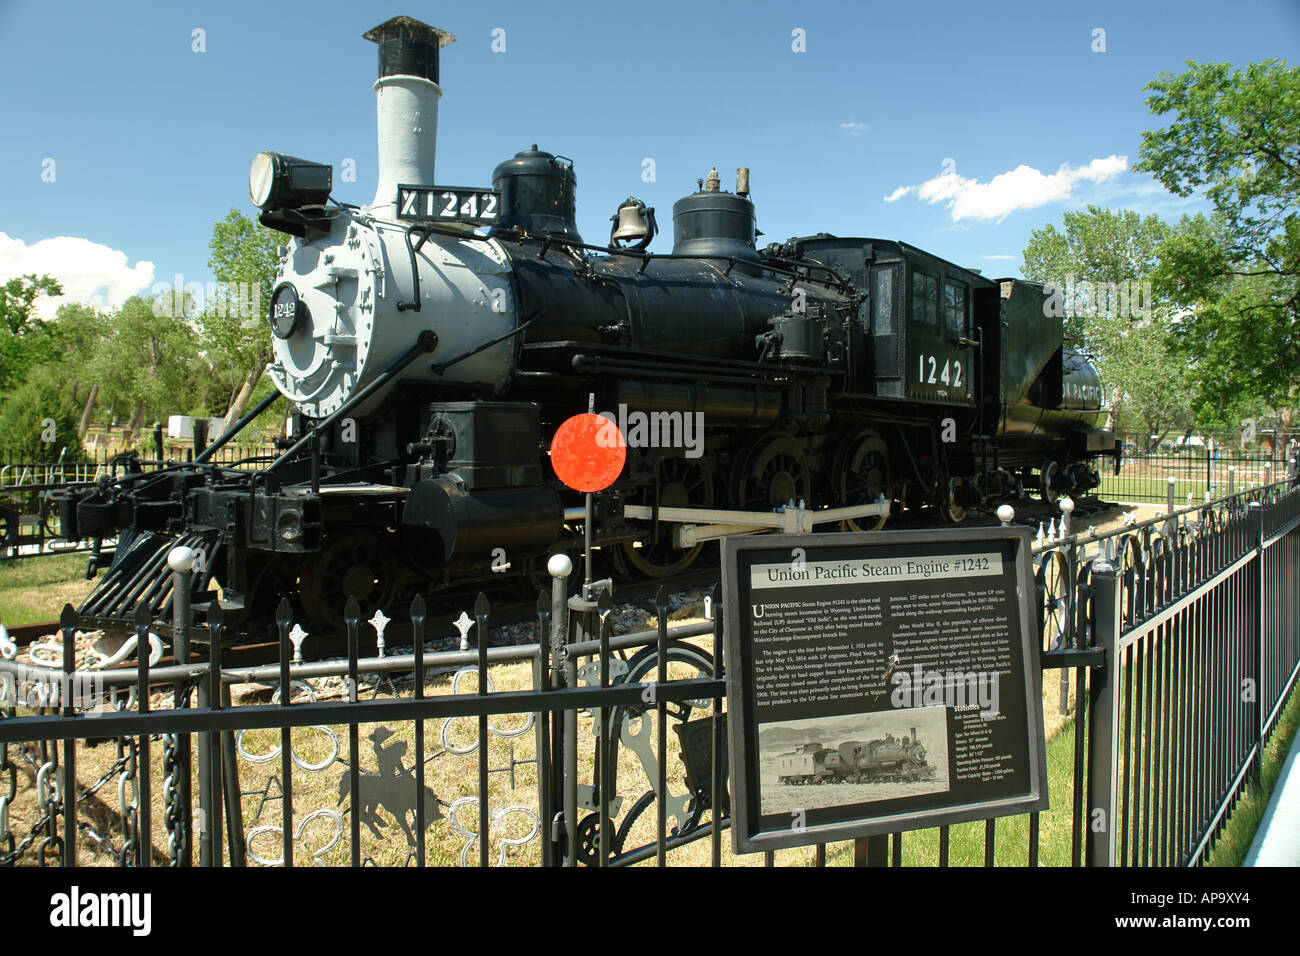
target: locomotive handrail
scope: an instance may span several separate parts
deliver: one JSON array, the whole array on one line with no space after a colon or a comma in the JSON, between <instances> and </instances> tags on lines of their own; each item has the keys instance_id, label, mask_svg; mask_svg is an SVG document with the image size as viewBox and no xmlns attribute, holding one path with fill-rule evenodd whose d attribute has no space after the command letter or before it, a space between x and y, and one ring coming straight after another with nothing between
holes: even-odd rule
<instances>
[{"instance_id":1,"label":"locomotive handrail","mask_svg":"<svg viewBox=\"0 0 1300 956\"><path fill-rule=\"evenodd\" d=\"M773 380L773 372L779 372L789 376L798 370L773 366L757 369L752 374L716 372L710 370L694 371L673 371L632 364L625 364L602 359L599 355L587 355L579 353L574 355L571 362L574 371L597 374L602 372L636 377L649 375L661 379L684 379L690 381L710 381L752 384L756 381Z\"/></svg>"},{"instance_id":2,"label":"locomotive handrail","mask_svg":"<svg viewBox=\"0 0 1300 956\"><path fill-rule=\"evenodd\" d=\"M545 313L545 309L539 309L528 319L514 328L469 350L445 362L433 363L429 369L440 376L450 367L472 356L523 332Z\"/></svg>"},{"instance_id":3,"label":"locomotive handrail","mask_svg":"<svg viewBox=\"0 0 1300 956\"><path fill-rule=\"evenodd\" d=\"M420 277L416 255L428 239L434 227L418 223L410 226L404 232L405 243L409 256L413 285L413 298L409 301L400 301L396 303L397 312L403 312L408 310L421 312ZM418 244L412 246L412 235L418 230L424 232Z\"/></svg>"},{"instance_id":4,"label":"locomotive handrail","mask_svg":"<svg viewBox=\"0 0 1300 956\"><path fill-rule=\"evenodd\" d=\"M521 242L530 240L543 243L544 247L559 245L641 260L642 264L640 272L644 273L645 266L652 260L714 260L728 262L727 274L740 261L737 256L714 254L692 254L654 253L642 250L626 249L593 244L558 236L536 236L520 231L517 239ZM428 233L435 233L460 239L486 241L495 237L490 235L486 237L470 233L464 234L430 225L412 227L408 231L408 248L410 232L418 228ZM760 268L797 279L803 275L796 269L779 266L760 256L759 260L752 263ZM846 291L854 288L846 279L830 267L810 262L800 264L810 269L815 268L825 269L841 290Z\"/></svg>"}]
</instances>

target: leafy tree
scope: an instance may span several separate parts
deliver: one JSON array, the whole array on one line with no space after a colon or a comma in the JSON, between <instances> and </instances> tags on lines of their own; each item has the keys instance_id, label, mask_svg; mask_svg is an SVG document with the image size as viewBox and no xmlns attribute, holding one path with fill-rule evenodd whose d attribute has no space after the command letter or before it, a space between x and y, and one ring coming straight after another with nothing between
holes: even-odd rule
<instances>
[{"instance_id":1,"label":"leafy tree","mask_svg":"<svg viewBox=\"0 0 1300 956\"><path fill-rule=\"evenodd\" d=\"M276 271L279 234L254 222L233 208L224 219L214 224L209 247L212 254L209 263L218 284L217 294L199 317L205 343L217 374L229 390L225 413L227 427L242 416L250 401L271 355L269 326L263 319L264 310L268 307Z\"/></svg>"},{"instance_id":2,"label":"leafy tree","mask_svg":"<svg viewBox=\"0 0 1300 956\"><path fill-rule=\"evenodd\" d=\"M0 286L0 390L21 381L31 366L48 357L51 351L47 325L35 312L35 302L41 295L60 296L63 289L56 279L48 275L38 277L31 274L10 279Z\"/></svg>"},{"instance_id":3,"label":"leafy tree","mask_svg":"<svg viewBox=\"0 0 1300 956\"><path fill-rule=\"evenodd\" d=\"M1132 210L1113 211L1090 205L1086 211L1065 212L1062 231L1051 224L1033 231L1024 253L1023 273L1027 278L1056 285L1064 313L1066 343L1090 352L1097 361L1103 380L1110 388L1110 427L1118 426L1123 412L1140 421L1149 435L1185 421L1190 400L1187 361L1176 347L1172 309L1153 300L1149 277L1158 266L1157 250L1170 233L1170 227L1153 214L1144 218Z\"/></svg>"},{"instance_id":4,"label":"leafy tree","mask_svg":"<svg viewBox=\"0 0 1300 956\"><path fill-rule=\"evenodd\" d=\"M1120 309L1119 297L1106 296L1100 303L1085 291L1109 290L1112 285L1140 293L1135 303L1131 294L1126 301L1127 312L1145 308L1150 302L1141 296L1142 286L1157 265L1155 250L1169 232L1169 227L1155 215L1144 217L1130 210L1115 211L1090 205L1086 211L1071 211L1064 214L1064 233L1051 224L1033 231L1024 253L1023 274L1030 279L1053 284L1069 300L1063 302L1066 344L1081 348L1089 345L1088 319L1093 315L1111 313Z\"/></svg>"},{"instance_id":5,"label":"leafy tree","mask_svg":"<svg viewBox=\"0 0 1300 956\"><path fill-rule=\"evenodd\" d=\"M57 354L45 364L57 366L70 382L71 392L70 401L82 403L78 432L84 436L99 397L100 387L92 371L96 354L107 334L110 322L109 316L100 310L85 304L68 303L60 306L48 329Z\"/></svg>"},{"instance_id":6,"label":"leafy tree","mask_svg":"<svg viewBox=\"0 0 1300 956\"><path fill-rule=\"evenodd\" d=\"M90 369L104 394L113 397L115 407L122 403L133 411L128 427L134 434L146 418L153 420L174 409L190 407L202 377L211 371L200 361L197 331L185 319L171 315L169 310L138 296L132 296L111 318L111 331L101 344Z\"/></svg>"},{"instance_id":7,"label":"leafy tree","mask_svg":"<svg viewBox=\"0 0 1300 956\"><path fill-rule=\"evenodd\" d=\"M1143 134L1136 171L1149 172L1175 195L1188 196L1202 190L1214 207L1214 217L1187 217L1158 250L1160 267L1152 274L1157 290L1187 313L1178 338L1199 366L1203 403L1217 415L1226 416L1235 398L1294 406L1300 374L1300 95L1300 70L1273 59L1235 70L1228 64L1189 64L1182 75L1161 74L1147 86L1149 108L1157 115L1174 114L1169 127Z\"/></svg>"},{"instance_id":8,"label":"leafy tree","mask_svg":"<svg viewBox=\"0 0 1300 956\"><path fill-rule=\"evenodd\" d=\"M70 459L80 459L80 442L78 436L78 408L69 383L56 367L38 366L29 371L25 379L0 406L0 456L27 463L55 461L65 448Z\"/></svg>"}]
</instances>

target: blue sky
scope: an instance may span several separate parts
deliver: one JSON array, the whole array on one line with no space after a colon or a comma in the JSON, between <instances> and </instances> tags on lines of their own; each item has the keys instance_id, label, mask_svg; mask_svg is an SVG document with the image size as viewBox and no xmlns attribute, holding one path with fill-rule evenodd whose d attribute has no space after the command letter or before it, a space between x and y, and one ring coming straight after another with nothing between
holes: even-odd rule
<instances>
[{"instance_id":1,"label":"blue sky","mask_svg":"<svg viewBox=\"0 0 1300 956\"><path fill-rule=\"evenodd\" d=\"M1142 131L1163 124L1145 109L1142 87L1161 71L1181 72L1185 60L1245 63L1270 57L1300 60L1300 0L1047 3L891 2L722 3L450 2L377 5L337 2L105 3L0 0L0 98L4 116L0 164L0 278L32 270L58 273L74 298L117 301L158 281L209 281L207 245L213 223L233 207L252 215L246 172L255 152L271 149L334 164L337 200L367 203L375 183L375 48L360 34L394 14L412 15L459 36L443 53L437 179L447 185L489 185L494 165L532 143L575 160L580 230L588 241L605 242L612 212L631 193L657 208L664 232L651 248L671 246L671 206L716 164L729 190L738 165L750 166L759 227L769 240L819 232L901 239L988 274L1015 275L1030 231L1090 203L1174 217L1205 205L1167 195L1150 177L1131 173ZM356 182L341 182L342 163L355 160ZM504 30L505 52L491 49L497 28ZM654 160L654 182L643 181L644 160Z\"/></svg>"}]
</instances>

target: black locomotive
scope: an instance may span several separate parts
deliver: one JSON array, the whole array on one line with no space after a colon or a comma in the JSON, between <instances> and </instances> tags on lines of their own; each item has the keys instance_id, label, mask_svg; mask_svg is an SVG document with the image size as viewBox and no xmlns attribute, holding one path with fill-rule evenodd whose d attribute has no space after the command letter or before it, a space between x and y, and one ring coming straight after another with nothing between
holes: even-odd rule
<instances>
[{"instance_id":1,"label":"black locomotive","mask_svg":"<svg viewBox=\"0 0 1300 956\"><path fill-rule=\"evenodd\" d=\"M533 147L496 167L491 190L443 187L433 177L440 50L455 37L401 16L365 34L379 45L379 183L373 203L359 207L330 203L331 167L274 153L257 155L249 187L263 223L286 233L269 315L274 357L268 372L295 407L292 436L279 459L257 472L218 467L203 460L127 477L64 501L61 526L69 537L121 535L111 570L80 611L89 618L123 619L142 601L164 614L170 599L164 557L179 542L205 556L196 591L219 579L228 608L267 620L276 595L295 592L317 623L336 624L348 593L373 609L406 591L483 578L506 566L529 575L550 550L566 546L582 521L581 498L560 485L547 464L548 439L563 420L594 405L625 422L630 453L623 476L597 500L592 539L619 570L666 576L688 567L703 545L682 532L681 509L726 527L717 513L857 507L848 527L877 527L893 510L930 507L951 521L1032 486L1047 497L1096 486L1095 456L1115 453L1114 436L1099 427L1101 384L1091 363L1062 344L1061 320L1047 315L1043 286L1018 280L991 280L901 242L818 234L760 248L747 170L739 170L735 193L723 190L716 171L673 206L673 252L650 252L654 213L632 198L616 211L609 246L583 243L575 224L576 178L572 163Z\"/></svg>"},{"instance_id":2,"label":"black locomotive","mask_svg":"<svg viewBox=\"0 0 1300 956\"><path fill-rule=\"evenodd\" d=\"M937 769L927 760L927 753L917 736L916 729L912 728L908 737L896 738L892 735L868 741L845 741L833 748L824 747L818 742L808 743L776 758L779 783L794 785L840 783L912 782L935 779Z\"/></svg>"}]
</instances>

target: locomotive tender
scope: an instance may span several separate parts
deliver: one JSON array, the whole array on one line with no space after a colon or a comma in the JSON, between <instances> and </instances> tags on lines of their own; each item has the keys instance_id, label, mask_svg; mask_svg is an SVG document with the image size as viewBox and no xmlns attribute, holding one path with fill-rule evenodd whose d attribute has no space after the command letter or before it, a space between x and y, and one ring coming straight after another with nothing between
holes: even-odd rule
<instances>
[{"instance_id":1,"label":"locomotive tender","mask_svg":"<svg viewBox=\"0 0 1300 956\"><path fill-rule=\"evenodd\" d=\"M716 172L674 205L672 253L649 252L654 213L632 197L618 208L608 247L584 243L575 225L576 176L572 162L533 147L498 165L490 189L439 186L434 172L440 53L454 36L401 16L364 34L378 45L378 185L373 202L360 208L331 201L332 167L269 152L254 158L249 189L262 223L285 233L269 313L273 357L267 373L294 405L292 436L278 459L258 471L216 467L204 459L126 478L64 500L61 519L68 537L121 535L108 575L80 611L89 618L122 619L142 600L164 614L170 601L164 556L178 542L206 556L196 594L219 578L228 608L266 620L278 594L296 592L315 621L337 625L346 595L380 609L404 590L491 577L492 566L528 571L551 550L568 546L583 519L579 497L556 481L546 462L549 438L564 419L590 406L658 417L693 416L704 424L703 451L651 442L630 449L625 473L596 503L593 542L622 570L666 577L687 567L702 547L659 513L858 508L847 527L878 527L893 509L933 507L950 521L1034 485L1047 497L1092 489L1096 454L1115 454L1114 436L1099 428L1099 376L1085 357L1063 346L1061 320L1045 315L1043 286L1019 280L991 280L904 243L818 234L760 248L747 170L739 169L736 192L724 191ZM260 406L212 446L214 451L265 406Z\"/></svg>"}]
</instances>

